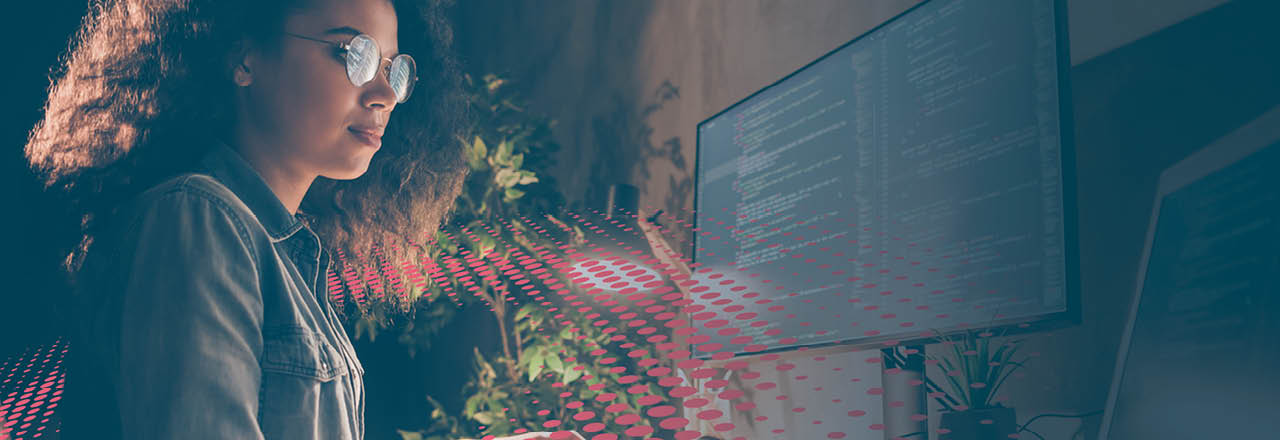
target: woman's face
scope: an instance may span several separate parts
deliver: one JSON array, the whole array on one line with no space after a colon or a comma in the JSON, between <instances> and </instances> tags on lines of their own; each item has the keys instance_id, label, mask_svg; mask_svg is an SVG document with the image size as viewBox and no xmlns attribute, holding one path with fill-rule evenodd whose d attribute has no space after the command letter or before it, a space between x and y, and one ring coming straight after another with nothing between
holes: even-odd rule
<instances>
[{"instance_id":1,"label":"woman's face","mask_svg":"<svg viewBox=\"0 0 1280 440\"><path fill-rule=\"evenodd\" d=\"M348 80L342 51L332 45L281 35L278 55L257 51L244 62L250 66L252 81L247 87L244 113L250 130L273 151L267 152L293 175L318 175L333 179L346 180L357 178L367 171L371 158L380 147L382 134L396 103L396 97L383 72L384 63L374 79L358 87ZM308 6L288 17L284 25L284 31L322 40L345 43L358 33L370 35L375 39L383 57L390 58L397 54L397 17L389 0L312 0ZM373 133L375 142L370 143L367 136L358 132Z\"/></svg>"}]
</instances>

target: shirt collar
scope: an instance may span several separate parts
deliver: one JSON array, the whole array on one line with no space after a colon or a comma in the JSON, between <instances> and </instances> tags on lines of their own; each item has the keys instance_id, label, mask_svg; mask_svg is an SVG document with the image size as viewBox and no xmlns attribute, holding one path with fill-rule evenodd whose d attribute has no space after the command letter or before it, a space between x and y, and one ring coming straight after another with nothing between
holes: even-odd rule
<instances>
[{"instance_id":1,"label":"shirt collar","mask_svg":"<svg viewBox=\"0 0 1280 440\"><path fill-rule=\"evenodd\" d=\"M300 219L289 212L260 175L240 154L224 141L215 140L213 147L200 161L201 168L229 189L245 203L263 226L273 242L283 241L304 227Z\"/></svg>"}]
</instances>

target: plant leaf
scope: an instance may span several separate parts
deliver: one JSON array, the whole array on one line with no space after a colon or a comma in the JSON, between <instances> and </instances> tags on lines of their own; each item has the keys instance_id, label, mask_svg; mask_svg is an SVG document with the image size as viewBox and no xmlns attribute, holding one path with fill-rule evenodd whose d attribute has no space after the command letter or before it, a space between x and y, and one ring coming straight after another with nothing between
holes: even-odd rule
<instances>
[{"instance_id":1,"label":"plant leaf","mask_svg":"<svg viewBox=\"0 0 1280 440\"><path fill-rule=\"evenodd\" d=\"M478 347L473 347L474 354L478 369L479 376L478 378L482 384L487 384L496 378L496 373L491 364L490 364L485 360Z\"/></svg>"},{"instance_id":2,"label":"plant leaf","mask_svg":"<svg viewBox=\"0 0 1280 440\"><path fill-rule=\"evenodd\" d=\"M401 440L423 440L423 436L422 433L415 431L408 431L397 429L397 433L401 436Z\"/></svg>"},{"instance_id":3,"label":"plant leaf","mask_svg":"<svg viewBox=\"0 0 1280 440\"><path fill-rule=\"evenodd\" d=\"M494 157L495 162L507 167L512 167L512 159L513 147L511 143L504 139L500 143Z\"/></svg>"},{"instance_id":4,"label":"plant leaf","mask_svg":"<svg viewBox=\"0 0 1280 440\"><path fill-rule=\"evenodd\" d=\"M505 83L504 79L494 76L485 76L486 84L486 88L489 93L493 93Z\"/></svg>"},{"instance_id":5,"label":"plant leaf","mask_svg":"<svg viewBox=\"0 0 1280 440\"><path fill-rule=\"evenodd\" d=\"M967 406L969 405L969 394L965 388L959 383L955 377L948 374L944 374L944 377L955 392L957 399ZM943 358L942 361L946 366L945 372L958 371L950 361L949 359Z\"/></svg>"},{"instance_id":6,"label":"plant leaf","mask_svg":"<svg viewBox=\"0 0 1280 440\"><path fill-rule=\"evenodd\" d=\"M504 201L510 202L520 198L524 196L525 192L521 190L514 188L506 188L504 191Z\"/></svg>"},{"instance_id":7,"label":"plant leaf","mask_svg":"<svg viewBox=\"0 0 1280 440\"><path fill-rule=\"evenodd\" d=\"M546 365L542 356L533 356L530 362L528 373L529 381L533 382L546 366Z\"/></svg>"},{"instance_id":8,"label":"plant leaf","mask_svg":"<svg viewBox=\"0 0 1280 440\"><path fill-rule=\"evenodd\" d=\"M1018 368L1022 368L1023 364L1026 360L1025 358L1022 362L1012 362L1013 368L1009 368L1003 375L994 385L991 392L994 396L995 393L1000 387Z\"/></svg>"},{"instance_id":9,"label":"plant leaf","mask_svg":"<svg viewBox=\"0 0 1280 440\"><path fill-rule=\"evenodd\" d=\"M476 394L468 398L464 405L464 415L470 417L474 415L479 409L479 405L483 402L484 396L480 394Z\"/></svg>"},{"instance_id":10,"label":"plant leaf","mask_svg":"<svg viewBox=\"0 0 1280 440\"><path fill-rule=\"evenodd\" d=\"M1019 347L1015 344L1002 344L991 358L991 362L998 362L997 366L989 370L986 376L986 383L994 385L997 381L1003 371L1011 364L1021 364L1012 362L1012 358L1016 353ZM995 387L993 387L990 392L992 396L996 392Z\"/></svg>"},{"instance_id":11,"label":"plant leaf","mask_svg":"<svg viewBox=\"0 0 1280 440\"><path fill-rule=\"evenodd\" d=\"M522 185L526 185L538 182L539 180L535 173L531 171L525 170L519 170L520 177L518 183L518 184Z\"/></svg>"},{"instance_id":12,"label":"plant leaf","mask_svg":"<svg viewBox=\"0 0 1280 440\"><path fill-rule=\"evenodd\" d=\"M514 317L514 321L519 321L529 316L531 310L529 305L520 308L516 313Z\"/></svg>"},{"instance_id":13,"label":"plant leaf","mask_svg":"<svg viewBox=\"0 0 1280 440\"><path fill-rule=\"evenodd\" d=\"M561 360L557 354L548 352L545 357L546 365L553 371L559 373L564 374L564 365Z\"/></svg>"},{"instance_id":14,"label":"plant leaf","mask_svg":"<svg viewBox=\"0 0 1280 440\"><path fill-rule=\"evenodd\" d=\"M483 170L488 168L486 158L488 154L488 150L486 145L481 137L476 135L470 147L466 150L468 163L472 170L478 171Z\"/></svg>"},{"instance_id":15,"label":"plant leaf","mask_svg":"<svg viewBox=\"0 0 1280 440\"><path fill-rule=\"evenodd\" d=\"M565 372L564 383L567 384L574 382L578 378L582 376L581 370L577 370L570 368Z\"/></svg>"},{"instance_id":16,"label":"plant leaf","mask_svg":"<svg viewBox=\"0 0 1280 440\"><path fill-rule=\"evenodd\" d=\"M519 183L521 176L510 168L500 168L494 175L494 182L498 184L502 188L509 188Z\"/></svg>"}]
</instances>

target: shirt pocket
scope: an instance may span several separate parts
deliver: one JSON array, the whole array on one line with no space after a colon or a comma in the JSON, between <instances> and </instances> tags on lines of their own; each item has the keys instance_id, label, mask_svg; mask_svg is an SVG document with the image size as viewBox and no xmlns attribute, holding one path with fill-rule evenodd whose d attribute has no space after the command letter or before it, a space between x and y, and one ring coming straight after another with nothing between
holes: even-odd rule
<instances>
[{"instance_id":1,"label":"shirt pocket","mask_svg":"<svg viewBox=\"0 0 1280 440\"><path fill-rule=\"evenodd\" d=\"M288 438L351 438L338 433L346 432L343 424L347 418L342 401L349 392L343 381L337 380L348 373L347 366L337 349L314 330L299 326L264 327L263 334L262 379L259 400L259 421L267 438L284 435ZM304 429L317 429L313 433Z\"/></svg>"},{"instance_id":2,"label":"shirt pocket","mask_svg":"<svg viewBox=\"0 0 1280 440\"><path fill-rule=\"evenodd\" d=\"M316 332L310 329L298 326L287 326L267 329L263 333L263 355L262 368L264 374L271 373L286 375L323 382L331 381L347 372L347 367L343 357L336 348L327 342Z\"/></svg>"}]
</instances>

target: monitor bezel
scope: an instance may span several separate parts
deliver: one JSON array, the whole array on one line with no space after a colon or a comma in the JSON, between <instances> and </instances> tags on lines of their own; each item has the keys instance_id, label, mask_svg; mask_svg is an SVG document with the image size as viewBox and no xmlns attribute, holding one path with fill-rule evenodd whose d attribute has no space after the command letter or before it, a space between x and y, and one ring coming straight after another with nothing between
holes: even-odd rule
<instances>
[{"instance_id":1,"label":"monitor bezel","mask_svg":"<svg viewBox=\"0 0 1280 440\"><path fill-rule=\"evenodd\" d=\"M1052 0L1054 8L1059 112L1059 130L1063 210L1062 228L1064 237L1066 310L1031 317L1013 318L989 321L981 326L955 326L938 330L944 337L980 327L1006 335L1049 331L1081 324L1082 304L1079 268L1078 218L1073 105L1071 99L1070 72L1071 68L1066 0ZM840 51L931 2L944 0L923 0L800 67L785 76L741 99L698 123L695 130L696 141L695 148L692 221L693 228L698 229L698 188L703 146L702 133L704 125L828 58ZM923 345L939 342L940 338L917 331L914 335L907 333L863 337L809 344L798 344L752 352L736 352L735 358L756 356L785 351L841 345L870 348L877 348L893 345ZM691 264L698 262L697 254L699 235L696 231L691 234L689 253ZM711 356L691 349L697 358L707 359Z\"/></svg>"}]
</instances>

